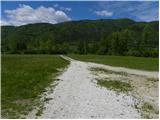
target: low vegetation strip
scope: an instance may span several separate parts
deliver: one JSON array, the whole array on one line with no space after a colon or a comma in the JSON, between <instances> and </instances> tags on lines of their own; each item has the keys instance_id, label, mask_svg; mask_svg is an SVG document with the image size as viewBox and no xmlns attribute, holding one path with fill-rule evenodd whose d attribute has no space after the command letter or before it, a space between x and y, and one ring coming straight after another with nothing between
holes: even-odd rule
<instances>
[{"instance_id":1,"label":"low vegetation strip","mask_svg":"<svg viewBox=\"0 0 160 120\"><path fill-rule=\"evenodd\" d=\"M58 69L63 68L69 64L69 62L63 59L59 56L53 55L2 55L2 72L1 70L2 79L1 83L2 87L1 86L2 92L2 118L21 118L27 114L29 113L27 112L33 109L31 108L35 105L34 101L38 99L38 96L44 92L46 87L50 85L54 80L54 76L59 72Z\"/></svg>"},{"instance_id":2,"label":"low vegetation strip","mask_svg":"<svg viewBox=\"0 0 160 120\"><path fill-rule=\"evenodd\" d=\"M151 71L158 71L159 61L159 59L157 58L151 58L139 57L123 56L116 56L100 55L81 55L75 54L72 54L68 55L68 56L74 59L83 61L88 62L93 62L103 64L114 66L124 67L128 68L144 70Z\"/></svg>"},{"instance_id":3,"label":"low vegetation strip","mask_svg":"<svg viewBox=\"0 0 160 120\"><path fill-rule=\"evenodd\" d=\"M102 86L112 90L112 89L119 92L127 92L132 90L132 87L129 83L123 82L116 80L98 80L98 82L97 83Z\"/></svg>"}]
</instances>

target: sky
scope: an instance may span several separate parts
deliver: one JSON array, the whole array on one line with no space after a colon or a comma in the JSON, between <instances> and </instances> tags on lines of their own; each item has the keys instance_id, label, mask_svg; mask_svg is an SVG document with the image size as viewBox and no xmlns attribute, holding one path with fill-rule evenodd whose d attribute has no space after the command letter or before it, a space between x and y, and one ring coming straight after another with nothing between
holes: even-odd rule
<instances>
[{"instance_id":1,"label":"sky","mask_svg":"<svg viewBox=\"0 0 160 120\"><path fill-rule=\"evenodd\" d=\"M55 24L68 21L77 20L82 20L87 19L91 20L100 19L113 19L124 18L128 18L132 19L136 21L152 21L159 20L159 5L158 1L58 1L60 2L52 1L2 1L1 4L1 25L11 25L18 26L27 24L32 23L50 23Z\"/></svg>"}]
</instances>

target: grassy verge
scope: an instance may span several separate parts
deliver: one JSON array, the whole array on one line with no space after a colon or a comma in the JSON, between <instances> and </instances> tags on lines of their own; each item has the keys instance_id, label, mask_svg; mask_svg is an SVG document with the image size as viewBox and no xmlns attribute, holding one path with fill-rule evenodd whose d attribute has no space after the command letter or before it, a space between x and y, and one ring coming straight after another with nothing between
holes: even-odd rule
<instances>
[{"instance_id":1,"label":"grassy verge","mask_svg":"<svg viewBox=\"0 0 160 120\"><path fill-rule=\"evenodd\" d=\"M152 71L158 71L159 65L158 66L159 62L159 59L157 58L149 58L139 57L123 56L115 56L99 55L80 55L70 54L72 55L67 55L70 57L74 59L88 62L93 62L103 64L114 66L127 67L127 68L138 69Z\"/></svg>"},{"instance_id":2,"label":"grassy verge","mask_svg":"<svg viewBox=\"0 0 160 120\"><path fill-rule=\"evenodd\" d=\"M112 90L114 90L118 92L127 92L132 90L132 87L129 83L123 82L116 80L99 80L98 79L97 84Z\"/></svg>"},{"instance_id":3,"label":"grassy verge","mask_svg":"<svg viewBox=\"0 0 160 120\"><path fill-rule=\"evenodd\" d=\"M46 87L48 86L54 81L53 76L54 76L59 72L57 69L63 68L69 64L69 62L63 59L58 56L52 55L2 55L2 63L1 68L2 66L1 75L1 87L2 113L2 118L20 118L23 116L27 115L30 110L32 110L34 103L35 105L34 100L38 98L38 95L42 94L45 90Z\"/></svg>"},{"instance_id":4,"label":"grassy verge","mask_svg":"<svg viewBox=\"0 0 160 120\"><path fill-rule=\"evenodd\" d=\"M125 72L118 72L114 71L101 68L94 67L93 66L90 70L94 72L103 72L107 74L114 74L126 76L129 75Z\"/></svg>"}]
</instances>

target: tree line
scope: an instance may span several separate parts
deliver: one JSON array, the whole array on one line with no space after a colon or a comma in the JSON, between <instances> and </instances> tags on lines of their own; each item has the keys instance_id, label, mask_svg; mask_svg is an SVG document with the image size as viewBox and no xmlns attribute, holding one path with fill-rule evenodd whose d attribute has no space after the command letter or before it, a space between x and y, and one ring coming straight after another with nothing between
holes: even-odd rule
<instances>
[{"instance_id":1,"label":"tree line","mask_svg":"<svg viewBox=\"0 0 160 120\"><path fill-rule=\"evenodd\" d=\"M90 54L113 55L126 55L133 56L154 57L158 57L159 41L159 25L158 21L150 22L136 22L130 19L124 19L110 20L112 19L107 20L101 19L103 20L88 20L74 21L56 24L55 25L46 23L29 24L17 27L11 26L2 26L1 29L2 42L1 49L2 53L25 54L65 54L69 53L86 54Z\"/></svg>"}]
</instances>

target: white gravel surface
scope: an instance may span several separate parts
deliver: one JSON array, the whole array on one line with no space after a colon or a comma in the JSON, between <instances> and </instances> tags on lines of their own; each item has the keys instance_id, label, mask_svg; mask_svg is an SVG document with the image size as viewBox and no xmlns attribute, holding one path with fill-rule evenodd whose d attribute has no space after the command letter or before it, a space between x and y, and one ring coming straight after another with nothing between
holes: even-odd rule
<instances>
[{"instance_id":1,"label":"white gravel surface","mask_svg":"<svg viewBox=\"0 0 160 120\"><path fill-rule=\"evenodd\" d=\"M127 95L123 93L117 93L114 91L108 90L105 88L101 87L96 84L95 76L89 70L89 68L93 65L85 62L76 61L71 59L67 57L61 56L64 58L71 61L70 65L66 71L58 77L60 80L57 85L53 92L47 95L48 98L53 98L49 102L44 105L45 109L44 109L42 114L39 118L140 118L140 115L134 107L134 105L136 101L131 95Z\"/></svg>"},{"instance_id":2,"label":"white gravel surface","mask_svg":"<svg viewBox=\"0 0 160 120\"><path fill-rule=\"evenodd\" d=\"M81 62L70 58L65 56L60 56L70 61L70 65L68 67L57 79L59 79L57 86L55 86L53 91L49 91L42 95L42 99L45 98L49 98L50 100L44 103L44 108L42 112L41 116L34 116L37 111L35 108L32 112L30 112L27 118L46 118L44 119L53 118L142 118L141 113L134 107L139 102L139 98L143 100L143 99L151 101L143 96L147 96L153 99L153 104L157 104L158 96L158 87L153 86L150 90L145 84L147 82L147 78L158 78L158 72L150 72L119 67L114 67L106 65L99 64L87 62ZM137 92L141 94L137 98L133 97L132 93L127 94L113 91L103 87L97 85L97 79L102 79L110 77L110 79L125 80L131 80L135 87L137 87L135 92L138 96ZM98 72L95 74L92 73L94 72L89 70L92 68L101 68L117 72L122 72L129 73L128 76L123 76L116 74L109 74ZM149 90L144 92L142 88ZM158 118L156 114L156 118Z\"/></svg>"}]
</instances>

